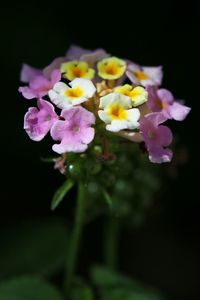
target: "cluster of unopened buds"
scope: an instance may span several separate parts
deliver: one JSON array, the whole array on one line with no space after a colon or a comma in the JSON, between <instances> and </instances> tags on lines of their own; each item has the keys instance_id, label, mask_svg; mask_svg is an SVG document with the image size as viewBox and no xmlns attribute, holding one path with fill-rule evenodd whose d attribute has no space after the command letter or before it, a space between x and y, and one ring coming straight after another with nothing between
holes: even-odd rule
<instances>
[{"instance_id":1,"label":"cluster of unopened buds","mask_svg":"<svg viewBox=\"0 0 200 300\"><path fill-rule=\"evenodd\" d=\"M24 129L32 140L39 141L43 139L49 131L53 140L59 142L54 144L52 148L54 152L64 155L69 152L84 153L98 134L108 136L108 144L110 134L117 135L133 142L143 143L149 154L149 160L156 163L169 162L172 158L172 152L168 147L172 141L172 131L163 123L170 119L183 121L191 109L175 99L171 92L160 87L163 75L162 67L143 67L128 60L111 56L102 49L91 51L73 45L68 50L65 57L56 58L51 64L42 70L33 68L25 64L22 69L21 76L21 81L28 84L18 89L26 99L37 99L37 105L29 108L24 118Z\"/></svg>"}]
</instances>

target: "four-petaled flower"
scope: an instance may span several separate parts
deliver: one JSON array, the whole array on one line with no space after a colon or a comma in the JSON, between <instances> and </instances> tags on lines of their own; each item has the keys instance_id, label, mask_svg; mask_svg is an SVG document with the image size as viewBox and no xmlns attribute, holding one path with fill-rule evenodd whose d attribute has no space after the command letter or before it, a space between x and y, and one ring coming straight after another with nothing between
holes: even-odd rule
<instances>
[{"instance_id":1,"label":"four-petaled flower","mask_svg":"<svg viewBox=\"0 0 200 300\"><path fill-rule=\"evenodd\" d=\"M157 163L170 162L172 158L172 151L166 147L170 145L172 141L172 133L170 129L166 126L160 125L161 124L166 121L166 120L165 116L161 113L157 112L159 113L151 113L145 116L140 122L140 130L149 153L149 158L151 162Z\"/></svg>"},{"instance_id":2,"label":"four-petaled flower","mask_svg":"<svg viewBox=\"0 0 200 300\"><path fill-rule=\"evenodd\" d=\"M56 70L52 71L50 78L51 79L46 78L44 75L40 74L41 75L36 75L37 72L33 73L31 73L31 69L29 69L29 75L27 72L27 79L31 79L29 81L29 86L20 87L19 90L26 99L40 98L48 94L48 91L52 89L56 82L57 83L61 78L61 74L59 70ZM24 80L26 78L25 76Z\"/></svg>"},{"instance_id":3,"label":"four-petaled flower","mask_svg":"<svg viewBox=\"0 0 200 300\"><path fill-rule=\"evenodd\" d=\"M148 87L148 91L149 97L147 104L152 111L155 112L162 112L164 116L168 119L173 119L179 121L181 121L185 119L189 112L192 109L174 100L174 98L171 92L165 89L158 89L155 87Z\"/></svg>"},{"instance_id":4,"label":"four-petaled flower","mask_svg":"<svg viewBox=\"0 0 200 300\"><path fill-rule=\"evenodd\" d=\"M94 85L90 80L82 78L77 78L73 80L73 81L69 83L70 87L66 84L63 82L59 82L55 84L52 90L50 90L48 94L52 102L58 107L62 109L69 108L75 105L77 105L86 101L93 96L96 90L95 86Z\"/></svg>"},{"instance_id":5,"label":"four-petaled flower","mask_svg":"<svg viewBox=\"0 0 200 300\"><path fill-rule=\"evenodd\" d=\"M91 127L91 125L95 124L95 118L94 114L88 111L84 108L80 106L76 106L78 107L73 107L69 109L65 109L61 111L61 116L65 120L59 120L55 122L51 129L51 135L53 139L57 141L61 141L61 144L54 144L52 148L55 152L61 154L67 152L74 152L79 153L83 152L88 148L88 144L93 140L95 133L94 128Z\"/></svg>"},{"instance_id":6,"label":"four-petaled flower","mask_svg":"<svg viewBox=\"0 0 200 300\"><path fill-rule=\"evenodd\" d=\"M116 87L114 90L115 92L120 93L131 98L133 107L136 107L140 105L141 105L147 101L148 95L147 91L142 87L140 86L134 87L128 84L124 84L126 85Z\"/></svg>"},{"instance_id":7,"label":"four-petaled flower","mask_svg":"<svg viewBox=\"0 0 200 300\"><path fill-rule=\"evenodd\" d=\"M95 70L89 67L88 63L84 61L69 61L71 62L66 62L61 64L61 69L60 69L63 76L65 78L69 80L72 80L76 78L82 78L93 79L95 74Z\"/></svg>"},{"instance_id":8,"label":"four-petaled flower","mask_svg":"<svg viewBox=\"0 0 200 300\"><path fill-rule=\"evenodd\" d=\"M124 129L135 129L139 127L139 122L138 122L140 115L140 111L136 108L132 108L132 103L131 98L118 93L111 93L101 98L100 99L100 106L99 106L101 110L98 111L98 114L101 120L102 120L107 124L105 128L109 131L117 132Z\"/></svg>"},{"instance_id":9,"label":"four-petaled flower","mask_svg":"<svg viewBox=\"0 0 200 300\"><path fill-rule=\"evenodd\" d=\"M97 66L98 70L98 74L101 78L110 80L114 80L120 78L124 73L126 69L126 62L116 57L111 57L103 59L99 62L98 62Z\"/></svg>"},{"instance_id":10,"label":"four-petaled flower","mask_svg":"<svg viewBox=\"0 0 200 300\"><path fill-rule=\"evenodd\" d=\"M155 67L143 67L138 65L134 63L130 63L127 68L126 74L132 83L139 85L146 86L144 87L151 85L149 86L155 85L153 86L158 86L162 83L162 79L163 75L162 68L161 66Z\"/></svg>"},{"instance_id":11,"label":"four-petaled flower","mask_svg":"<svg viewBox=\"0 0 200 300\"><path fill-rule=\"evenodd\" d=\"M35 141L41 141L49 131L54 123L59 118L55 112L53 105L49 102L39 98L37 102L38 108L34 107L30 107L24 117L24 128L30 138L31 139Z\"/></svg>"}]
</instances>

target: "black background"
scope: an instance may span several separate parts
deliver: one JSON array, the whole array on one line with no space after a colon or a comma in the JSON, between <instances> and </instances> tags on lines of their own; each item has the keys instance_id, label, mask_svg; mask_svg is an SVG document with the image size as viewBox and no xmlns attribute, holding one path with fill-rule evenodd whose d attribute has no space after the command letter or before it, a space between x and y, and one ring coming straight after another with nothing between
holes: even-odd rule
<instances>
[{"instance_id":1,"label":"black background","mask_svg":"<svg viewBox=\"0 0 200 300\"><path fill-rule=\"evenodd\" d=\"M3 227L10 223L14 226L21 218L51 215L49 205L51 197L55 189L63 180L62 176L52 170L51 166L41 163L38 157L51 155L50 138L40 143L35 143L29 140L22 128L23 122L23 116L30 103L22 98L17 91L19 84L19 75L21 64L25 62L36 67L43 67L50 63L53 58L64 54L69 45L73 42L87 48L103 47L110 53L120 57L125 57L145 65L164 65L164 86L173 91L177 98L186 100L187 105L192 107L192 111L186 121L174 124L173 128L179 135L181 144L188 147L188 160L186 164L179 168L179 174L176 180L168 180L166 193L149 213L146 224L138 231L133 234L124 232L121 253L121 269L134 276L161 289L173 299L195 299L200 298L200 277L199 204L198 173L199 149L198 145L199 131L199 72L197 66L199 62L199 53L198 49L199 35L197 15L197 9L191 1L186 4L176 1L171 4L167 2L126 2L122 1L114 4L99 2L88 3L68 2L60 2L46 3L42 2L20 2L4 4L1 10L1 43L0 48L1 70L1 161L1 198L0 221ZM88 228L83 255L85 266L89 255L95 260L100 260L100 243L97 238L92 244L89 240L94 235L99 226L98 221L95 230ZM64 215L70 205L66 203L53 214ZM163 171L167 167L162 165Z\"/></svg>"}]
</instances>

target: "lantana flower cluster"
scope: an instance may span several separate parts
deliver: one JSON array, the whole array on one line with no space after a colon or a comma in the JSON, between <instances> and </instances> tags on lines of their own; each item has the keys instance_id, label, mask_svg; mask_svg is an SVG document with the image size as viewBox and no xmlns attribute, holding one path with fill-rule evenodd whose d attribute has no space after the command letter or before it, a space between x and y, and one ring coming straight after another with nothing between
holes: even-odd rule
<instances>
[{"instance_id":1,"label":"lantana flower cluster","mask_svg":"<svg viewBox=\"0 0 200 300\"><path fill-rule=\"evenodd\" d=\"M162 67L143 67L126 59L122 59L111 55L101 48L91 51L72 45L64 57L58 57L49 65L42 70L24 64L21 73L21 81L26 84L18 89L26 99L33 101L33 106L29 108L24 117L24 128L30 138L35 141L40 141L49 133L55 142L52 147L53 151L59 154L64 154L69 152L80 153L85 152L90 144L94 141L99 132L104 136L116 135L137 143L143 143L148 152L150 161L155 163L170 162L172 158L172 151L168 148L172 141L172 132L164 123L170 119L182 122L191 110L180 101L176 100L170 91L161 87L163 75Z\"/></svg>"}]
</instances>

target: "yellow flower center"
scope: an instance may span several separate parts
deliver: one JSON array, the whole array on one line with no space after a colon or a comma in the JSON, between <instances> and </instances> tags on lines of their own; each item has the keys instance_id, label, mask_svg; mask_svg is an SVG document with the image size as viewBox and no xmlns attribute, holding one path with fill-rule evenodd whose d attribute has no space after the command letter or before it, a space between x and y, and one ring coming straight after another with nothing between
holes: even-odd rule
<instances>
[{"instance_id":1,"label":"yellow flower center","mask_svg":"<svg viewBox=\"0 0 200 300\"><path fill-rule=\"evenodd\" d=\"M108 115L110 115L110 117L114 120L126 120L127 118L127 112L122 105L118 104L114 104L110 106L109 107L107 110Z\"/></svg>"},{"instance_id":2,"label":"yellow flower center","mask_svg":"<svg viewBox=\"0 0 200 300\"><path fill-rule=\"evenodd\" d=\"M113 65L109 64L111 65L106 65L105 68L105 72L110 75L117 75L118 73L118 65L117 67L114 63Z\"/></svg>"},{"instance_id":3,"label":"yellow flower center","mask_svg":"<svg viewBox=\"0 0 200 300\"><path fill-rule=\"evenodd\" d=\"M113 80L120 78L124 73L126 69L126 65L125 61L122 60L117 58L118 57L112 57L104 59L98 63L97 67L99 76L104 79Z\"/></svg>"},{"instance_id":4,"label":"yellow flower center","mask_svg":"<svg viewBox=\"0 0 200 300\"><path fill-rule=\"evenodd\" d=\"M74 67L74 69L72 70L74 77L80 77L80 78L85 76L86 74L85 70L84 70L79 67Z\"/></svg>"},{"instance_id":5,"label":"yellow flower center","mask_svg":"<svg viewBox=\"0 0 200 300\"><path fill-rule=\"evenodd\" d=\"M83 95L84 94L82 89L78 87L74 87L76 88L67 89L65 92L65 96L66 96L72 100L82 97Z\"/></svg>"},{"instance_id":6,"label":"yellow flower center","mask_svg":"<svg viewBox=\"0 0 200 300\"><path fill-rule=\"evenodd\" d=\"M149 79L149 77L145 72L139 71L135 71L133 72L137 79L140 80L145 80Z\"/></svg>"},{"instance_id":7,"label":"yellow flower center","mask_svg":"<svg viewBox=\"0 0 200 300\"><path fill-rule=\"evenodd\" d=\"M63 73L63 77L71 81L72 80L76 78L85 78L90 79L90 80L94 78L95 73L94 69L90 68L89 67L88 63L87 63L83 61L69 61L71 62L63 63L61 66L61 73Z\"/></svg>"}]
</instances>

